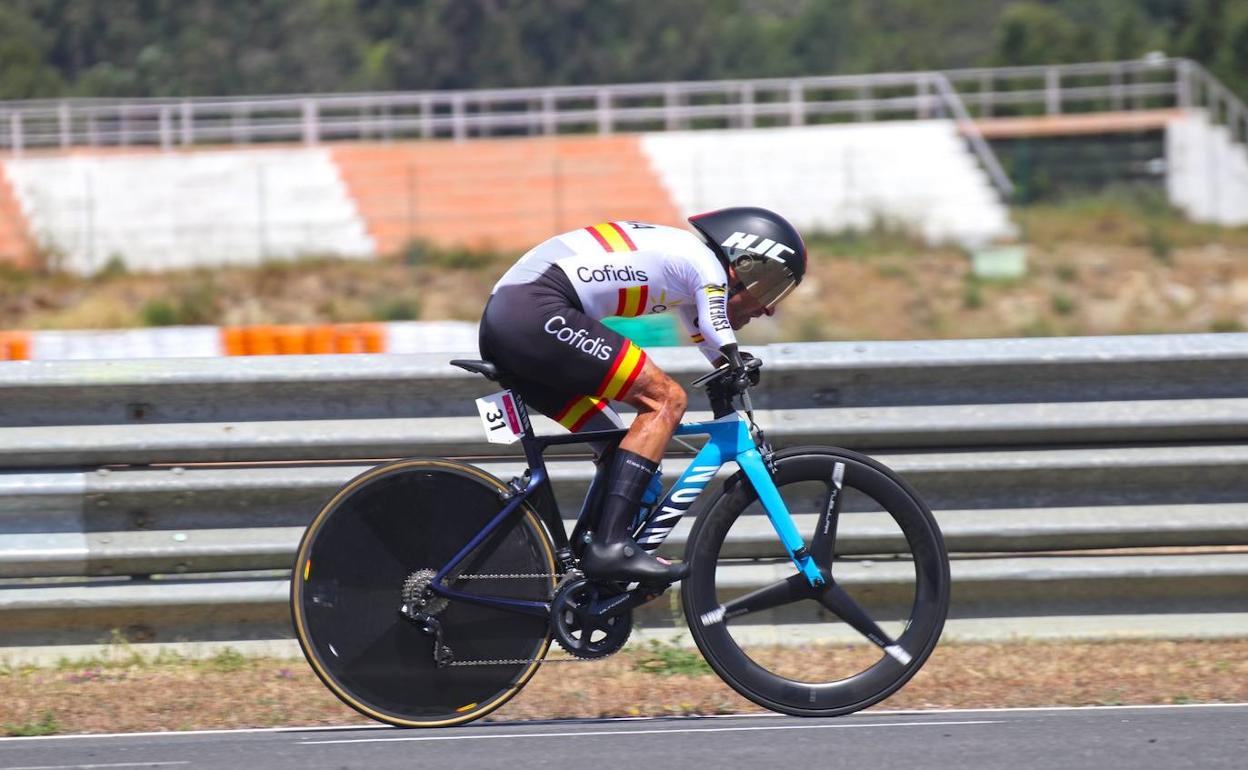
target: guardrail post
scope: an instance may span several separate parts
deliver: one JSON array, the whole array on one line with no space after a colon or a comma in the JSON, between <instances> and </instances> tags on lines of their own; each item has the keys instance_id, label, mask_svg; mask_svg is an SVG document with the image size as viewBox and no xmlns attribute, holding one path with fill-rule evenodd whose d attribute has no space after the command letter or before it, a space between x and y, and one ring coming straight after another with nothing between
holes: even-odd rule
<instances>
[{"instance_id":1,"label":"guardrail post","mask_svg":"<svg viewBox=\"0 0 1248 770\"><path fill-rule=\"evenodd\" d=\"M167 106L162 105L159 111L159 129L160 143L163 150L170 150L172 143L172 133L169 110Z\"/></svg>"},{"instance_id":2,"label":"guardrail post","mask_svg":"<svg viewBox=\"0 0 1248 770\"><path fill-rule=\"evenodd\" d=\"M789 122L791 126L798 126L805 124L804 85L801 81L792 81L789 87Z\"/></svg>"},{"instance_id":3,"label":"guardrail post","mask_svg":"<svg viewBox=\"0 0 1248 770\"><path fill-rule=\"evenodd\" d=\"M547 89L542 96L542 117L543 133L547 135L553 135L557 133L556 110L556 98L554 89Z\"/></svg>"},{"instance_id":4,"label":"guardrail post","mask_svg":"<svg viewBox=\"0 0 1248 770\"><path fill-rule=\"evenodd\" d=\"M872 94L870 86L863 84L858 90L860 103L857 112L859 121L871 121L874 117L873 110L871 106Z\"/></svg>"},{"instance_id":5,"label":"guardrail post","mask_svg":"<svg viewBox=\"0 0 1248 770\"><path fill-rule=\"evenodd\" d=\"M10 114L10 132L11 150L15 156L21 156L24 145L22 117L20 112L16 111Z\"/></svg>"},{"instance_id":6,"label":"guardrail post","mask_svg":"<svg viewBox=\"0 0 1248 770\"><path fill-rule=\"evenodd\" d=\"M455 93L452 99L452 132L453 136L456 141L463 141L467 136L466 113L466 100L463 93Z\"/></svg>"},{"instance_id":7,"label":"guardrail post","mask_svg":"<svg viewBox=\"0 0 1248 770\"><path fill-rule=\"evenodd\" d=\"M317 144L319 137L318 122L318 109L317 104L314 100L308 99L303 101L302 110L302 131L304 144L309 145Z\"/></svg>"},{"instance_id":8,"label":"guardrail post","mask_svg":"<svg viewBox=\"0 0 1248 770\"><path fill-rule=\"evenodd\" d=\"M1111 107L1114 111L1121 111L1124 107L1124 89L1121 69L1115 68L1111 73L1110 79Z\"/></svg>"},{"instance_id":9,"label":"guardrail post","mask_svg":"<svg viewBox=\"0 0 1248 770\"><path fill-rule=\"evenodd\" d=\"M60 144L62 148L67 148L71 146L72 142L72 123L69 106L67 102L62 101L58 106L58 119L60 138Z\"/></svg>"},{"instance_id":10,"label":"guardrail post","mask_svg":"<svg viewBox=\"0 0 1248 770\"><path fill-rule=\"evenodd\" d=\"M1059 71L1054 67L1048 67L1045 72L1045 97L1046 113L1052 115L1061 113L1060 77Z\"/></svg>"},{"instance_id":11,"label":"guardrail post","mask_svg":"<svg viewBox=\"0 0 1248 770\"><path fill-rule=\"evenodd\" d=\"M993 107L992 98L994 85L991 72L983 72L980 78L980 91L979 96L980 116L985 118L992 117L993 113Z\"/></svg>"},{"instance_id":12,"label":"guardrail post","mask_svg":"<svg viewBox=\"0 0 1248 770\"><path fill-rule=\"evenodd\" d=\"M193 119L193 103L189 100L183 100L181 104L181 143L185 146L191 146L194 142Z\"/></svg>"},{"instance_id":13,"label":"guardrail post","mask_svg":"<svg viewBox=\"0 0 1248 770\"><path fill-rule=\"evenodd\" d=\"M433 102L432 97L426 94L421 96L420 103L420 126L421 138L428 139L433 136Z\"/></svg>"},{"instance_id":14,"label":"guardrail post","mask_svg":"<svg viewBox=\"0 0 1248 770\"><path fill-rule=\"evenodd\" d=\"M130 118L128 106L123 104L117 108L119 121L118 146L129 146L130 142Z\"/></svg>"},{"instance_id":15,"label":"guardrail post","mask_svg":"<svg viewBox=\"0 0 1248 770\"><path fill-rule=\"evenodd\" d=\"M596 96L597 121L599 134L612 134L611 94L609 90L605 89L598 89Z\"/></svg>"},{"instance_id":16,"label":"guardrail post","mask_svg":"<svg viewBox=\"0 0 1248 770\"><path fill-rule=\"evenodd\" d=\"M916 83L917 109L917 117L920 119L928 119L930 116L930 86L928 78L925 74L918 76Z\"/></svg>"},{"instance_id":17,"label":"guardrail post","mask_svg":"<svg viewBox=\"0 0 1248 770\"><path fill-rule=\"evenodd\" d=\"M740 88L741 110L741 115L740 122L742 128L755 128L754 96L753 85L748 82L742 84Z\"/></svg>"},{"instance_id":18,"label":"guardrail post","mask_svg":"<svg viewBox=\"0 0 1248 770\"><path fill-rule=\"evenodd\" d=\"M678 108L682 107L684 103L680 92L674 84L668 84L664 90L664 122L666 130L673 130L687 128L686 122L678 116Z\"/></svg>"},{"instance_id":19,"label":"guardrail post","mask_svg":"<svg viewBox=\"0 0 1248 770\"><path fill-rule=\"evenodd\" d=\"M1183 109L1190 108L1192 99L1191 90L1191 80L1190 67L1187 60L1181 60L1176 63L1175 74L1176 106Z\"/></svg>"}]
</instances>

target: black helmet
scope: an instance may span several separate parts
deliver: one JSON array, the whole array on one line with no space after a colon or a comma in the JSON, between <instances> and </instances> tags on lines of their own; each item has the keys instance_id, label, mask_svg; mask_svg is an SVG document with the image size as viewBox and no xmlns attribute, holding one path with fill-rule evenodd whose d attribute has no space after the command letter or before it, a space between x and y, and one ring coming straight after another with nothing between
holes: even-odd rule
<instances>
[{"instance_id":1,"label":"black helmet","mask_svg":"<svg viewBox=\"0 0 1248 770\"><path fill-rule=\"evenodd\" d=\"M725 265L733 267L742 286L751 296L766 308L772 308L802 280L806 268L807 254L801 236L789 222L776 213L758 207L736 207L722 209L690 217L688 221L700 232Z\"/></svg>"}]
</instances>

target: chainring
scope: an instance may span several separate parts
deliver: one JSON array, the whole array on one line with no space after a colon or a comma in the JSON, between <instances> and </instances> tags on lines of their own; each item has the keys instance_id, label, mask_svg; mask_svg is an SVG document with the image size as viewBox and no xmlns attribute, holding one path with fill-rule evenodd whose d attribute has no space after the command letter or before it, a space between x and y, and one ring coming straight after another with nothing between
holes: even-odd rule
<instances>
[{"instance_id":1,"label":"chainring","mask_svg":"<svg viewBox=\"0 0 1248 770\"><path fill-rule=\"evenodd\" d=\"M560 647L576 658L591 659L607 657L621 649L630 636L632 627L632 609L617 614L595 615L590 611L593 606L608 597L601 586L584 579L577 579L562 585L557 591L551 606L551 617L553 636Z\"/></svg>"}]
</instances>

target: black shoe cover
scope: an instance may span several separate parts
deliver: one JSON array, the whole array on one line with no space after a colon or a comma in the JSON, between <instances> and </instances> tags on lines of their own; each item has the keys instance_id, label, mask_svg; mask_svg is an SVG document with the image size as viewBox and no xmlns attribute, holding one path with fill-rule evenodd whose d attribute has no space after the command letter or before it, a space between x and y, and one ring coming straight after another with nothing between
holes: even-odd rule
<instances>
[{"instance_id":1,"label":"black shoe cover","mask_svg":"<svg viewBox=\"0 0 1248 770\"><path fill-rule=\"evenodd\" d=\"M621 541L605 545L593 542L587 545L581 559L581 566L587 578L597 581L620 582L669 585L686 577L689 571L688 564L665 564L646 551L630 537Z\"/></svg>"}]
</instances>

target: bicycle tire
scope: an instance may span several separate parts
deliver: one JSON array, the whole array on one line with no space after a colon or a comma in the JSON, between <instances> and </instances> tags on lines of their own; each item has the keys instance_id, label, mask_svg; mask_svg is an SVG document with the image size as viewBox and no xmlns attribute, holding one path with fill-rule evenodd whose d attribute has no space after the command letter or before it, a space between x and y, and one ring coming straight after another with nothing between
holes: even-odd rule
<instances>
[{"instance_id":1,"label":"bicycle tire","mask_svg":"<svg viewBox=\"0 0 1248 770\"><path fill-rule=\"evenodd\" d=\"M741 474L729 480L718 497L709 503L692 528L684 557L692 565L691 575L682 582L682 603L688 625L697 646L713 670L738 693L771 710L798 716L838 716L860 710L890 697L917 673L937 645L948 610L950 585L949 559L937 521L916 492L892 470L861 454L832 447L798 447L776 453L774 482L792 513L809 510L811 489L829 488L836 463L845 465L840 497L852 508L839 517L843 523L857 515L866 536L837 535L830 577L869 612L896 613L889 623L899 629L894 638L911 659L904 664L872 643L813 646L798 650L791 646L792 637L826 629L813 621L840 622L817 603L804 599L773 611L802 624L783 625L791 644L784 649L760 644L761 651L752 649L744 639L766 628L730 618L715 617L727 597L745 592L733 581L764 568L766 555L758 556L758 545L742 544L742 538L729 535L735 526L760 533L765 517L742 517L752 507L762 511L752 486ZM838 572L868 571L883 565L900 578L895 588L845 587L838 578ZM845 660L850 673L837 668L831 673L779 673L774 669L799 665L785 660L803 656L812 670L827 661ZM771 579L796 572L772 532ZM817 514L799 516L812 530ZM827 626L844 638L846 625ZM909 552L886 558L889 548ZM910 565L914 574L906 583Z\"/></svg>"},{"instance_id":2,"label":"bicycle tire","mask_svg":"<svg viewBox=\"0 0 1248 770\"><path fill-rule=\"evenodd\" d=\"M535 673L550 644L550 620L452 600L436 614L456 660L504 660L507 664L439 667L434 660L434 639L401 613L403 580L421 569L438 570L452 559L502 509L507 489L498 479L470 465L442 460L408 459L371 469L348 483L319 512L305 532L297 552L291 583L291 612L296 635L307 660L322 682L347 705L378 721L405 727L436 727L463 723L485 716L514 696ZM455 580L451 585L465 592L549 602L555 585L556 560L553 544L538 515L526 505L515 521L477 548L468 558L462 574L544 575L540 578Z\"/></svg>"}]
</instances>

